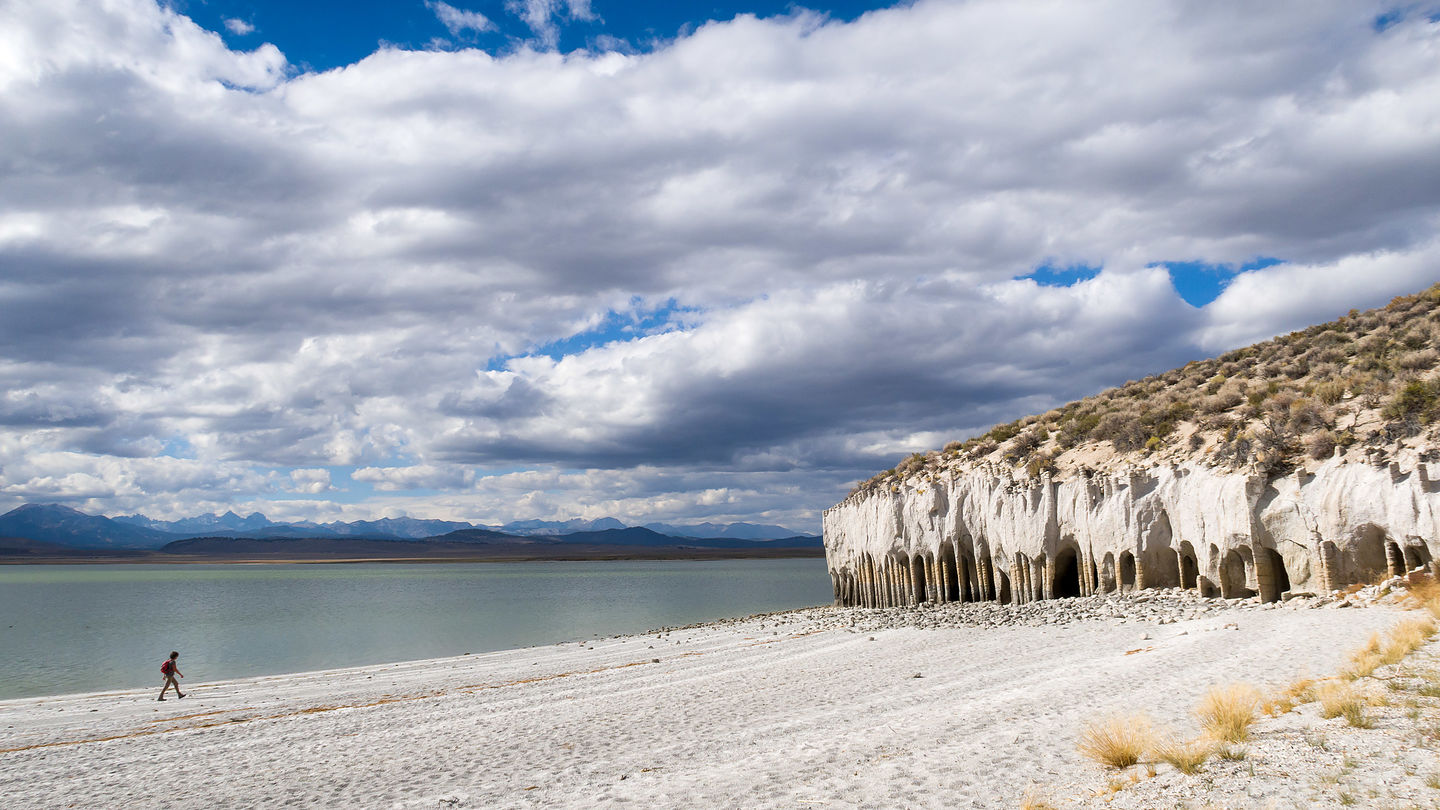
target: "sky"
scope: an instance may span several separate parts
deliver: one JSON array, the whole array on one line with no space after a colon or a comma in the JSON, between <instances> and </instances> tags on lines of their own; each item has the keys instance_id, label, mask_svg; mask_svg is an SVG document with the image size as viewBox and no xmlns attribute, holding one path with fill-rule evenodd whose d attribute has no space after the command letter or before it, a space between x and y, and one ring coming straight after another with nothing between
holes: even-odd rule
<instances>
[{"instance_id":1,"label":"sky","mask_svg":"<svg viewBox=\"0 0 1440 810\"><path fill-rule=\"evenodd\" d=\"M501 0L277 3L237 0L0 2L0 508L51 501L91 512L173 518L232 509L281 519L350 520L404 515L477 521L617 517L628 522L753 521L817 532L821 511L899 458L1133 379L1421 290L1440 277L1440 5L1354 2L923 0L898 5Z\"/></svg>"}]
</instances>

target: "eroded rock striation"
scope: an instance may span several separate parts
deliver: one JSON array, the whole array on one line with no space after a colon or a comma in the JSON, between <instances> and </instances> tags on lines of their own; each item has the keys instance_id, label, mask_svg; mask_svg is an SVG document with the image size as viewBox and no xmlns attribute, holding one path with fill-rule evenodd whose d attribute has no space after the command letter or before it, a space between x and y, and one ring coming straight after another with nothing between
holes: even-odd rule
<instances>
[{"instance_id":1,"label":"eroded rock striation","mask_svg":"<svg viewBox=\"0 0 1440 810\"><path fill-rule=\"evenodd\" d=\"M986 463L960 465L857 491L823 515L825 546L837 604L879 607L932 602L993 600L1006 603L1159 587L1195 588L1205 595L1275 601L1291 593L1328 591L1425 566L1437 575L1437 518L1440 514L1440 472L1413 451L1377 464L1337 455L1323 464L1276 477L1261 469L1225 469L1196 461L1136 467L1118 472L1076 474L1059 480L1046 473L1031 479L1005 466Z\"/></svg>"}]
</instances>

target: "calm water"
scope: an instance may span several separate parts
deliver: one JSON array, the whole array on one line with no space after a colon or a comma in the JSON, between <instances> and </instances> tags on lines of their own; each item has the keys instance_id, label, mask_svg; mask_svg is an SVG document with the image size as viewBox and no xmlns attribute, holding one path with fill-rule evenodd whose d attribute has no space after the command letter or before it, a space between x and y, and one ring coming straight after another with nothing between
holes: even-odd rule
<instances>
[{"instance_id":1,"label":"calm water","mask_svg":"<svg viewBox=\"0 0 1440 810\"><path fill-rule=\"evenodd\" d=\"M159 685L158 665L171 649L180 650L184 683L445 656L527 646L829 603L832 592L823 558L781 560L307 565L116 565L0 566L0 699Z\"/></svg>"}]
</instances>

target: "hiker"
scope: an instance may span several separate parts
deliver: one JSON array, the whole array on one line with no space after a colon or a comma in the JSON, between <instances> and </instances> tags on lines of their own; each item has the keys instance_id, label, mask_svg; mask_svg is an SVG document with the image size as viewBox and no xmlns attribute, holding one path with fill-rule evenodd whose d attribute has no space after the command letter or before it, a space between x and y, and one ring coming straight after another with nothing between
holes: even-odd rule
<instances>
[{"instance_id":1,"label":"hiker","mask_svg":"<svg viewBox=\"0 0 1440 810\"><path fill-rule=\"evenodd\" d=\"M162 701L166 700L165 694L168 689L173 686L179 699L183 699L186 695L181 692L176 677L185 677L179 670L177 660L180 654L176 651L172 651L166 661L162 663L160 670L164 676L164 684L157 700Z\"/></svg>"}]
</instances>

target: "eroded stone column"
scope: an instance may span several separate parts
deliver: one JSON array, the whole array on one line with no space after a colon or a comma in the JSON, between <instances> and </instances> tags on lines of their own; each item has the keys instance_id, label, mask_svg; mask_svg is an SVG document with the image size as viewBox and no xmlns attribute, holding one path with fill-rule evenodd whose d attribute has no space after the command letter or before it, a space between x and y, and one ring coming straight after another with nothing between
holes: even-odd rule
<instances>
[{"instance_id":1,"label":"eroded stone column","mask_svg":"<svg viewBox=\"0 0 1440 810\"><path fill-rule=\"evenodd\" d=\"M1405 571L1404 561L1397 543L1386 538L1384 542L1384 548L1389 576L1401 576Z\"/></svg>"},{"instance_id":2,"label":"eroded stone column","mask_svg":"<svg viewBox=\"0 0 1440 810\"><path fill-rule=\"evenodd\" d=\"M1331 541L1322 541L1319 545L1319 566L1321 587L1326 591L1334 591L1340 588L1339 576L1338 547Z\"/></svg>"}]
</instances>

